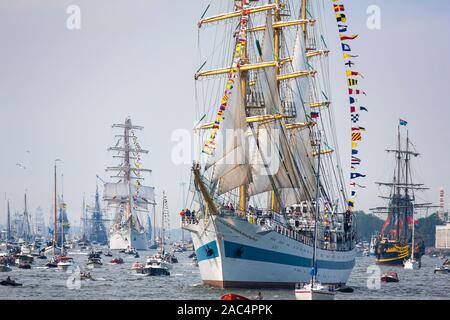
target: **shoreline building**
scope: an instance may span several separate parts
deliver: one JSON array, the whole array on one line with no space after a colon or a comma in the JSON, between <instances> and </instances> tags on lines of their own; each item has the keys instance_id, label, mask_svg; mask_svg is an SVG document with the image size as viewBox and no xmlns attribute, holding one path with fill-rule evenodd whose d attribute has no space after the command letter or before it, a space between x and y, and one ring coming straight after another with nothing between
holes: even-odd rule
<instances>
[{"instance_id":1,"label":"shoreline building","mask_svg":"<svg viewBox=\"0 0 450 320\"><path fill-rule=\"evenodd\" d=\"M444 225L437 225L436 228L436 233L435 248L438 249L450 250L450 222L448 222Z\"/></svg>"}]
</instances>

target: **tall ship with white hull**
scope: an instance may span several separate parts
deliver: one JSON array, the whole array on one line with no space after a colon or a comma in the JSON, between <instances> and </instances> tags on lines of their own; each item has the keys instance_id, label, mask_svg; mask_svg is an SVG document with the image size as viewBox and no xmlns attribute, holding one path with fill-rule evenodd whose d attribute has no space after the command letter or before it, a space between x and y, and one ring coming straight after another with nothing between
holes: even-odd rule
<instances>
[{"instance_id":1,"label":"tall ship with white hull","mask_svg":"<svg viewBox=\"0 0 450 320\"><path fill-rule=\"evenodd\" d=\"M198 101L197 115L201 120L195 129L203 146L192 169L193 177L190 189L196 207L191 209L191 216L183 216L183 228L191 233L203 282L216 287L279 288L294 288L296 283L310 281L312 272L316 272L318 281L324 284L342 285L347 282L355 262L355 234L340 162L333 111L330 100L329 76L327 65L328 51L318 18L323 16L323 6L311 1L242 1L226 1L229 13L205 17L210 10L208 5L198 25L202 29L215 29L215 43L222 46L204 54L209 57L195 75ZM314 244L316 238L316 265L312 265ZM211 110L211 104L214 100L219 106L219 111ZM216 29L222 27L229 31L219 34Z\"/></svg>"},{"instance_id":2,"label":"tall ship with white hull","mask_svg":"<svg viewBox=\"0 0 450 320\"><path fill-rule=\"evenodd\" d=\"M120 165L113 167L108 167L106 171L115 173L110 178L117 182L105 183L104 188L104 199L108 204L108 210L114 210L114 219L109 234L109 243L110 249L128 249L133 248L137 250L147 250L147 239L142 217L148 213L148 206L154 203L154 188L143 184L144 178L142 173L150 173L151 170L142 168L141 163L141 155L149 152L141 148L136 135L136 131L142 130L144 127L133 125L130 118L127 118L123 124L114 124L113 128L122 129L123 133L115 136L118 140L115 146L108 149L109 151L117 153L112 157L120 160Z\"/></svg>"}]
</instances>

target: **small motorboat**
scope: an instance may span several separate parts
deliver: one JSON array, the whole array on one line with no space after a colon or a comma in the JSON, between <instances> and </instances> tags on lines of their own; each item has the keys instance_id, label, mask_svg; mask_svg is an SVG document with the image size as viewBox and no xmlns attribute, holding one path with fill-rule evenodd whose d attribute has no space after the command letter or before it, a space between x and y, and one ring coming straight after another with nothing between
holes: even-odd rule
<instances>
[{"instance_id":1,"label":"small motorboat","mask_svg":"<svg viewBox=\"0 0 450 320\"><path fill-rule=\"evenodd\" d=\"M382 282L390 283L399 282L399 279L397 273L393 272L387 272L382 274L381 279Z\"/></svg>"},{"instance_id":2,"label":"small motorboat","mask_svg":"<svg viewBox=\"0 0 450 320\"><path fill-rule=\"evenodd\" d=\"M138 262L134 262L131 268L131 270L135 273L133 274L140 275L150 275L144 271L145 267L144 264Z\"/></svg>"},{"instance_id":3,"label":"small motorboat","mask_svg":"<svg viewBox=\"0 0 450 320\"><path fill-rule=\"evenodd\" d=\"M109 262L112 264L123 264L124 262L124 260L122 258L118 257L114 258Z\"/></svg>"},{"instance_id":4,"label":"small motorboat","mask_svg":"<svg viewBox=\"0 0 450 320\"><path fill-rule=\"evenodd\" d=\"M87 267L92 269L93 268L98 268L102 266L103 264L102 265L101 259L97 258L90 258L87 263Z\"/></svg>"},{"instance_id":5,"label":"small motorboat","mask_svg":"<svg viewBox=\"0 0 450 320\"><path fill-rule=\"evenodd\" d=\"M8 272L12 270L8 265L2 265L4 264L0 265L0 272Z\"/></svg>"},{"instance_id":6,"label":"small motorboat","mask_svg":"<svg viewBox=\"0 0 450 320\"><path fill-rule=\"evenodd\" d=\"M80 275L80 280L94 280L91 275L90 272L81 272Z\"/></svg>"},{"instance_id":7,"label":"small motorboat","mask_svg":"<svg viewBox=\"0 0 450 320\"><path fill-rule=\"evenodd\" d=\"M114 255L109 251L103 254L105 255L103 256L107 257L111 257Z\"/></svg>"},{"instance_id":8,"label":"small motorboat","mask_svg":"<svg viewBox=\"0 0 450 320\"><path fill-rule=\"evenodd\" d=\"M50 268L56 268L58 267L57 263L53 261L50 261L46 263L45 266L45 267Z\"/></svg>"},{"instance_id":9,"label":"small motorboat","mask_svg":"<svg viewBox=\"0 0 450 320\"><path fill-rule=\"evenodd\" d=\"M100 254L97 252L91 251L88 255L88 259L100 259Z\"/></svg>"},{"instance_id":10,"label":"small motorboat","mask_svg":"<svg viewBox=\"0 0 450 320\"><path fill-rule=\"evenodd\" d=\"M335 293L328 288L324 286L317 282L313 282L315 283L311 283L303 285L297 285L295 290L295 294L296 300L310 301L311 300L334 300Z\"/></svg>"},{"instance_id":11,"label":"small motorboat","mask_svg":"<svg viewBox=\"0 0 450 320\"><path fill-rule=\"evenodd\" d=\"M344 293L353 293L354 291L354 289L348 286L344 286L346 285L342 286L341 286L336 289L336 291Z\"/></svg>"},{"instance_id":12,"label":"small motorboat","mask_svg":"<svg viewBox=\"0 0 450 320\"><path fill-rule=\"evenodd\" d=\"M18 283L8 277L6 280L2 280L0 283L3 286L22 286L22 284L20 283Z\"/></svg>"},{"instance_id":13,"label":"small motorboat","mask_svg":"<svg viewBox=\"0 0 450 320\"><path fill-rule=\"evenodd\" d=\"M60 256L58 260L59 260L57 263L57 267L62 270L66 270L70 267L73 266L74 262L73 263L73 258L64 256Z\"/></svg>"},{"instance_id":14,"label":"small motorboat","mask_svg":"<svg viewBox=\"0 0 450 320\"><path fill-rule=\"evenodd\" d=\"M446 274L450 273L450 268L447 268L447 267L443 265L443 266L438 267L436 266L435 270L434 268L434 273L437 274Z\"/></svg>"},{"instance_id":15,"label":"small motorboat","mask_svg":"<svg viewBox=\"0 0 450 320\"><path fill-rule=\"evenodd\" d=\"M151 265L153 266L145 266L143 270L144 272L144 274L146 274L150 276L170 276L170 273L168 269L164 267Z\"/></svg>"},{"instance_id":16,"label":"small motorboat","mask_svg":"<svg viewBox=\"0 0 450 320\"><path fill-rule=\"evenodd\" d=\"M250 299L244 296L236 294L230 293L222 295L220 299L223 300L250 300Z\"/></svg>"},{"instance_id":17,"label":"small motorboat","mask_svg":"<svg viewBox=\"0 0 450 320\"><path fill-rule=\"evenodd\" d=\"M195 257L196 259L196 253L194 252L192 253L187 257L191 259Z\"/></svg>"},{"instance_id":18,"label":"small motorboat","mask_svg":"<svg viewBox=\"0 0 450 320\"><path fill-rule=\"evenodd\" d=\"M23 261L19 263L18 268L23 269L31 269L31 264L29 262Z\"/></svg>"},{"instance_id":19,"label":"small motorboat","mask_svg":"<svg viewBox=\"0 0 450 320\"><path fill-rule=\"evenodd\" d=\"M33 263L34 258L30 255L29 255L20 254L15 256L15 264L18 266L23 262L30 264Z\"/></svg>"},{"instance_id":20,"label":"small motorboat","mask_svg":"<svg viewBox=\"0 0 450 320\"><path fill-rule=\"evenodd\" d=\"M167 265L168 264L163 261L154 258L150 258L148 259L147 259L146 263L142 270L142 273L146 275L153 276L170 276L169 267L168 269Z\"/></svg>"},{"instance_id":21,"label":"small motorboat","mask_svg":"<svg viewBox=\"0 0 450 320\"><path fill-rule=\"evenodd\" d=\"M152 265L159 264L160 266L169 270L173 268L173 264L169 261L167 261L171 259L167 259L167 257L162 255L159 251L158 253L153 256L147 258L146 263L146 265Z\"/></svg>"},{"instance_id":22,"label":"small motorboat","mask_svg":"<svg viewBox=\"0 0 450 320\"><path fill-rule=\"evenodd\" d=\"M174 264L179 262L178 261L178 260L176 256L172 254L170 254L168 258L169 261L167 261Z\"/></svg>"}]
</instances>

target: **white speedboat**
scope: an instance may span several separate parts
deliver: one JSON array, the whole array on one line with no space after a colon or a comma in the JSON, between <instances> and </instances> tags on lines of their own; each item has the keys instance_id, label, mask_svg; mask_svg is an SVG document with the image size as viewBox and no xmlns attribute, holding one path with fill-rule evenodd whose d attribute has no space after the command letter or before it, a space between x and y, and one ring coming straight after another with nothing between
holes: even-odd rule
<instances>
[{"instance_id":1,"label":"white speedboat","mask_svg":"<svg viewBox=\"0 0 450 320\"><path fill-rule=\"evenodd\" d=\"M59 260L58 264L57 262L57 267L62 270L66 270L74 264L73 258L69 257L60 257Z\"/></svg>"},{"instance_id":2,"label":"white speedboat","mask_svg":"<svg viewBox=\"0 0 450 320\"><path fill-rule=\"evenodd\" d=\"M334 300L335 293L328 288L317 282L313 284L307 284L302 286L298 286L295 291L296 300Z\"/></svg>"},{"instance_id":3,"label":"white speedboat","mask_svg":"<svg viewBox=\"0 0 450 320\"><path fill-rule=\"evenodd\" d=\"M164 259L164 256L160 253L158 253L153 256L147 258L146 263L147 265L154 264L156 263L169 270L170 270L173 268L173 264Z\"/></svg>"},{"instance_id":4,"label":"white speedboat","mask_svg":"<svg viewBox=\"0 0 450 320\"><path fill-rule=\"evenodd\" d=\"M87 263L87 267L91 269L95 268L99 268L103 265L101 261L101 259L97 258L90 258Z\"/></svg>"}]
</instances>

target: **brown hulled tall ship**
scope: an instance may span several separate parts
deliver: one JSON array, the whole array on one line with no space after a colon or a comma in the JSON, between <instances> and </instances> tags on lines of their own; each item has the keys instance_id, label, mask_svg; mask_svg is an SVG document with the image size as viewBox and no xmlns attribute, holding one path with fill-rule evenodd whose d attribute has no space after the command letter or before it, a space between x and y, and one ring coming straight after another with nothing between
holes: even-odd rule
<instances>
[{"instance_id":1,"label":"brown hulled tall ship","mask_svg":"<svg viewBox=\"0 0 450 320\"><path fill-rule=\"evenodd\" d=\"M414 246L414 257L419 261L425 250L423 240L416 238L413 242L414 231L413 233L414 224L418 222L413 218L416 211L432 207L430 203L416 203L415 193L428 189L422 184L413 183L411 167L411 160L421 155L416 152L409 138L408 131L406 133L406 140L402 137L400 127L407 124L405 120L400 120L400 124L398 128L397 149L388 149L387 152L395 155L395 162L394 175L392 181L387 183L381 182L377 183L379 186L387 188L389 194L379 196L387 202L387 206L373 208L371 211L378 214L388 214L381 231L376 240L375 247L375 255L377 264L388 265L403 265L405 260L411 258L412 246Z\"/></svg>"}]
</instances>

